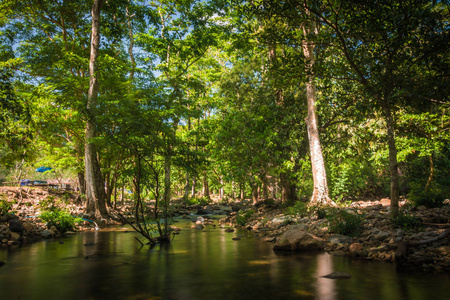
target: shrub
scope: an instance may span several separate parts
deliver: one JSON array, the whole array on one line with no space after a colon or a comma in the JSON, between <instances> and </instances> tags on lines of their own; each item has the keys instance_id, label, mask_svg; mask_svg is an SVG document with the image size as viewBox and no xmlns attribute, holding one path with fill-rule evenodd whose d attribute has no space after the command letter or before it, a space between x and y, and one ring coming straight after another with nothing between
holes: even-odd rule
<instances>
[{"instance_id":1,"label":"shrub","mask_svg":"<svg viewBox=\"0 0 450 300\"><path fill-rule=\"evenodd\" d=\"M351 236L359 234L362 226L363 217L357 214L351 213L343 209L336 208L332 208L327 211L326 218L329 222L329 228L331 232L339 234L347 235Z\"/></svg>"},{"instance_id":2,"label":"shrub","mask_svg":"<svg viewBox=\"0 0 450 300\"><path fill-rule=\"evenodd\" d=\"M0 214L4 214L9 212L8 211L12 209L12 205L8 200L4 198L0 198Z\"/></svg>"},{"instance_id":3,"label":"shrub","mask_svg":"<svg viewBox=\"0 0 450 300\"><path fill-rule=\"evenodd\" d=\"M428 189L424 189L420 184L412 185L411 191L409 195L410 200L416 208L417 207L422 205L429 208L442 207L443 203L446 198L445 192L440 188L436 185L432 186Z\"/></svg>"},{"instance_id":4,"label":"shrub","mask_svg":"<svg viewBox=\"0 0 450 300\"><path fill-rule=\"evenodd\" d=\"M399 214L395 220L393 220L394 225L396 225L398 227L403 227L401 228L406 229L419 228L421 225L421 220L418 218L408 215L403 212L399 212Z\"/></svg>"},{"instance_id":5,"label":"shrub","mask_svg":"<svg viewBox=\"0 0 450 300\"><path fill-rule=\"evenodd\" d=\"M199 204L197 205L202 205L202 206L210 204L211 200L206 197L193 197L185 200L186 205L194 205Z\"/></svg>"},{"instance_id":6,"label":"shrub","mask_svg":"<svg viewBox=\"0 0 450 300\"><path fill-rule=\"evenodd\" d=\"M48 210L42 212L40 216L41 220L46 223L48 228L54 226L61 232L65 232L69 230L73 230L75 225L83 221L81 218L74 217L67 212L59 209L54 209Z\"/></svg>"},{"instance_id":7,"label":"shrub","mask_svg":"<svg viewBox=\"0 0 450 300\"><path fill-rule=\"evenodd\" d=\"M237 225L244 226L251 217L253 216L254 212L253 210L249 210L247 211L243 211L239 212L236 216L236 221Z\"/></svg>"},{"instance_id":8,"label":"shrub","mask_svg":"<svg viewBox=\"0 0 450 300\"><path fill-rule=\"evenodd\" d=\"M308 214L308 207L306 203L297 201L294 205L287 208L285 213L288 215L296 216L300 216L302 217Z\"/></svg>"}]
</instances>

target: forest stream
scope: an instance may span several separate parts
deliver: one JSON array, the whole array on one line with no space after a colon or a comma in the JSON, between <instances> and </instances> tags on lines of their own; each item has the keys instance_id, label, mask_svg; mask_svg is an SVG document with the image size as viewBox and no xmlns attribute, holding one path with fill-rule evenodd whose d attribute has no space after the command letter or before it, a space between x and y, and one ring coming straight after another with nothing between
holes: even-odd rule
<instances>
[{"instance_id":1,"label":"forest stream","mask_svg":"<svg viewBox=\"0 0 450 300\"><path fill-rule=\"evenodd\" d=\"M321 253L289 255L276 255L272 249L273 245L257 239L246 230L240 229L230 233L221 228L208 225L202 230L191 228L191 220L177 219L175 224L182 229L169 246L158 245L152 249L148 246L142 246L135 238L140 236L128 227L119 227L82 232L56 240L46 240L29 245L0 249L0 260L9 262L0 269L0 289L1 299L62 299L66 300L77 299L232 299L322 299L450 299L448 288L449 274L428 274L420 272L398 272L393 264L372 261L358 260ZM333 272L342 272L352 277L347 279L330 279L321 277Z\"/></svg>"}]
</instances>

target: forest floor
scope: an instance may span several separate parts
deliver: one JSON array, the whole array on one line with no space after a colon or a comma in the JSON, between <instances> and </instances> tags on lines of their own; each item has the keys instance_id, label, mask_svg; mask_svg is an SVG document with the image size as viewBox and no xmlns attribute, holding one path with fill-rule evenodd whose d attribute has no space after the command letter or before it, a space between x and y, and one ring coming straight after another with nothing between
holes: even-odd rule
<instances>
[{"instance_id":1,"label":"forest floor","mask_svg":"<svg viewBox=\"0 0 450 300\"><path fill-rule=\"evenodd\" d=\"M317 212L305 214L301 212L287 213L287 209L275 201L263 201L254 206L248 200L225 203L213 203L205 206L197 205L186 206L179 200L172 205L172 216L189 217L196 214L204 216L206 220L209 215L228 215L219 221L222 227L244 227L259 238L269 243L274 243L274 250L292 252L310 250L327 251L333 255L350 256L359 259L395 262L403 267L424 270L428 272L437 272L450 273L450 203L447 199L442 207L430 209L423 207L414 208L405 201L400 202L404 222L395 224L390 220L389 199L368 201L356 201L342 208L347 213L360 218L359 230L348 235L333 233L333 229L350 221L345 218L319 218ZM55 238L62 235L54 226L49 228L39 218L40 212L50 205L55 205L74 216L89 217L83 214L84 208L77 193L34 187L22 187L22 198L18 187L0 187L0 205L4 199L12 205L8 213L0 213L0 245L7 247L34 242L46 238ZM131 203L126 203L111 213L116 216L119 211L124 215L130 215L132 211ZM86 221L75 229L76 231L95 230L94 222ZM119 225L118 221L111 221L108 225ZM98 222L100 227L107 226ZM70 231L63 234L75 234Z\"/></svg>"}]
</instances>

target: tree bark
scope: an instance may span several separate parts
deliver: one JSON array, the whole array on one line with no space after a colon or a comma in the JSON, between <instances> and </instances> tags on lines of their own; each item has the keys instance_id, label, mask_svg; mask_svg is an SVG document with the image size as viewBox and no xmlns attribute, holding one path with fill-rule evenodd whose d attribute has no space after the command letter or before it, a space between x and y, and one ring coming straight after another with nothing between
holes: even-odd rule
<instances>
[{"instance_id":1,"label":"tree bark","mask_svg":"<svg viewBox=\"0 0 450 300\"><path fill-rule=\"evenodd\" d=\"M309 143L310 152L314 186L313 194L311 198L311 204L328 205L334 205L334 203L329 197L329 193L325 165L320 142L318 126L318 120L316 112L316 88L314 80L314 70L313 70L315 62L314 51L314 42L310 41L308 37L310 35L314 35L318 33L318 28L315 20L311 20L308 24L303 24L304 39L302 42L302 46L306 62L305 63L305 68L307 76L306 88L307 106L308 111L306 121Z\"/></svg>"},{"instance_id":2,"label":"tree bark","mask_svg":"<svg viewBox=\"0 0 450 300\"><path fill-rule=\"evenodd\" d=\"M209 184L208 185L207 173L205 170L203 173L203 183L202 194L204 198L210 199Z\"/></svg>"},{"instance_id":3,"label":"tree bark","mask_svg":"<svg viewBox=\"0 0 450 300\"><path fill-rule=\"evenodd\" d=\"M382 100L383 109L386 125L388 141L389 153L390 180L390 194L391 206L390 204L391 212L391 218L394 219L398 217L399 211L399 179L398 172L397 151L395 141L395 134L394 132L395 128L390 105L388 99Z\"/></svg>"},{"instance_id":4,"label":"tree bark","mask_svg":"<svg viewBox=\"0 0 450 300\"><path fill-rule=\"evenodd\" d=\"M102 175L100 170L100 166L98 161L96 148L92 141L97 135L95 121L94 123L95 110L97 103L97 96L99 87L97 69L98 71L97 61L100 39L100 17L101 7L104 1L102 0L94 0L91 13L92 17L91 46L89 69L90 75L90 82L87 100L86 110L88 115L86 123L85 138L85 169L86 191L86 213L93 214L98 218L108 218L108 214L105 203L105 193Z\"/></svg>"}]
</instances>

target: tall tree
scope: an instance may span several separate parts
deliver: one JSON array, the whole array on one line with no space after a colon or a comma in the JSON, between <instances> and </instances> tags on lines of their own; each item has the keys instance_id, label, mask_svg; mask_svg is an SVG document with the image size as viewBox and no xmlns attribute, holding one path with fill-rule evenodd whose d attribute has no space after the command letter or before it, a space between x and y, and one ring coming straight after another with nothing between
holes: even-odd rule
<instances>
[{"instance_id":1,"label":"tall tree","mask_svg":"<svg viewBox=\"0 0 450 300\"><path fill-rule=\"evenodd\" d=\"M98 58L100 42L100 20L101 10L104 0L94 0L91 12L92 19L91 40L91 45L89 65L89 72L90 76L89 87L86 106L87 114L86 126L85 159L86 202L86 212L93 214L97 217L108 218L108 213L106 207L106 197L104 184L97 155L97 151L95 146L93 140L97 135L95 120L97 112L97 100L99 87L98 72Z\"/></svg>"}]
</instances>

